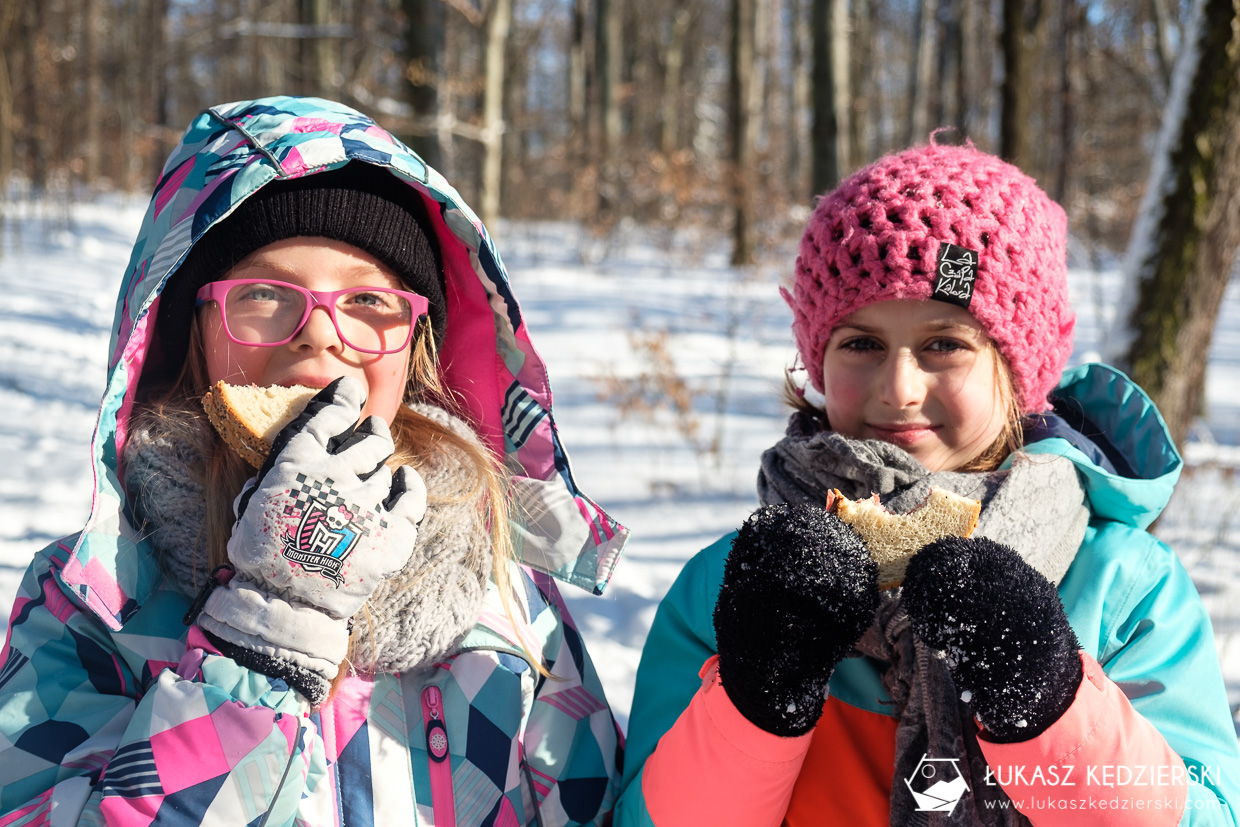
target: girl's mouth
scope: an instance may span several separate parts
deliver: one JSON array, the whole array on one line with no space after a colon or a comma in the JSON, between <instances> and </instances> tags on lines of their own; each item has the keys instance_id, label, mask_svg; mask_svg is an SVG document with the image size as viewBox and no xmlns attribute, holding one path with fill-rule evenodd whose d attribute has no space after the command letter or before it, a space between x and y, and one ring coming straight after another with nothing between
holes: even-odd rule
<instances>
[{"instance_id":1,"label":"girl's mouth","mask_svg":"<svg viewBox=\"0 0 1240 827\"><path fill-rule=\"evenodd\" d=\"M904 447L910 446L936 435L937 428L929 425L890 425L886 426L868 425L869 428L876 438Z\"/></svg>"}]
</instances>

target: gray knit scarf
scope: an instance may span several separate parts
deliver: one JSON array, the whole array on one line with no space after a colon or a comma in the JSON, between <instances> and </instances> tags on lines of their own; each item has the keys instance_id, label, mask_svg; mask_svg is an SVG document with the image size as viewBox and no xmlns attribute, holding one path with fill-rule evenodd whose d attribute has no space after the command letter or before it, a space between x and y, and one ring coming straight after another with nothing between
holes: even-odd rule
<instances>
[{"instance_id":1,"label":"gray knit scarf","mask_svg":"<svg viewBox=\"0 0 1240 827\"><path fill-rule=\"evenodd\" d=\"M905 514L925 500L932 485L981 501L982 511L975 534L1012 547L1033 567L1057 585L1062 580L1084 536L1089 517L1083 492L1072 463L1061 457L1018 454L1010 469L987 473L930 472L901 448L881 441L861 441L817 429L811 418L801 413L792 415L785 438L763 454L757 490L762 504L824 502L828 491L836 489L853 500L877 494L889 510ZM968 703L962 701L943 658L914 636L898 590L883 591L875 623L858 642L857 653L890 664L882 679L899 719L891 800L891 825L1023 825L1029 822L1008 804L1000 786L985 781L986 764L977 741L978 730ZM970 787L951 814L920 812L904 780L912 777L923 757L956 760Z\"/></svg>"},{"instance_id":2,"label":"gray knit scarf","mask_svg":"<svg viewBox=\"0 0 1240 827\"><path fill-rule=\"evenodd\" d=\"M483 522L479 502L483 494L458 460L448 457L418 469L428 488L428 505L411 558L401 571L381 584L354 619L353 667L364 673L403 672L431 666L452 652L479 617L492 562L491 538ZM130 519L146 533L169 584L193 597L209 570L203 527L206 510L201 483L191 470L201 466L198 447L140 426L131 435L125 451L125 485L131 509ZM477 439L465 423L438 407L416 404L413 409L472 441Z\"/></svg>"}]
</instances>

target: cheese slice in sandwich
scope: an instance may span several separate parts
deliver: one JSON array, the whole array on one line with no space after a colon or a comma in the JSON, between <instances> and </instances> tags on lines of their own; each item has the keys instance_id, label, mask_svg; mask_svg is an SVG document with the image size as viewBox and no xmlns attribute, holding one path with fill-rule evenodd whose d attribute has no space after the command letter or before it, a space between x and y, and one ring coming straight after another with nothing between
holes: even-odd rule
<instances>
[{"instance_id":1,"label":"cheese slice in sandwich","mask_svg":"<svg viewBox=\"0 0 1240 827\"><path fill-rule=\"evenodd\" d=\"M285 387L281 386L231 385L219 380L202 397L202 404L210 421L227 445L256 469L261 467L271 449L275 436L301 412L319 389L302 386Z\"/></svg>"},{"instance_id":2,"label":"cheese slice in sandwich","mask_svg":"<svg viewBox=\"0 0 1240 827\"><path fill-rule=\"evenodd\" d=\"M980 513L980 502L932 486L928 499L909 514L895 514L886 510L880 503L877 495L865 500L850 501L835 490L828 495L827 510L832 511L861 537L878 566L878 584L881 589L895 588L902 583L908 562L925 544L950 536L969 537L976 527Z\"/></svg>"}]
</instances>

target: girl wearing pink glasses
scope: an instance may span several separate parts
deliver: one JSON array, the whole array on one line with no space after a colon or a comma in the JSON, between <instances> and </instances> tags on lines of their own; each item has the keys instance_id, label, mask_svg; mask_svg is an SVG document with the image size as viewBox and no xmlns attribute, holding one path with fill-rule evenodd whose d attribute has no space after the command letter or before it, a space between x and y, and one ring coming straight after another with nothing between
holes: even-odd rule
<instances>
[{"instance_id":1,"label":"girl wearing pink glasses","mask_svg":"<svg viewBox=\"0 0 1240 827\"><path fill-rule=\"evenodd\" d=\"M557 580L601 593L628 533L578 490L554 427L546 375L487 232L442 177L363 114L318 99L274 98L207 109L189 128L163 170L121 287L109 377L94 443L96 491L88 525L37 554L17 596L0 668L0 824L21 823L406 824L603 824L616 795L620 738L597 675L559 593ZM204 416L202 394L218 380L240 385L303 385L323 389L281 434L258 472L225 444Z\"/></svg>"}]
</instances>

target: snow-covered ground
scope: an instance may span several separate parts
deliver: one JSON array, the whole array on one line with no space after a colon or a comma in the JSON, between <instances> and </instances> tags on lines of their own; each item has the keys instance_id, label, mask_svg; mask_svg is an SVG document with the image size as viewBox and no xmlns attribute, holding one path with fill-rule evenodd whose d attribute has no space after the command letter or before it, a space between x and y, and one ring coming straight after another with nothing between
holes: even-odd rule
<instances>
[{"instance_id":1,"label":"snow-covered ground","mask_svg":"<svg viewBox=\"0 0 1240 827\"><path fill-rule=\"evenodd\" d=\"M622 228L603 241L573 224L501 224L496 234L536 344L550 366L558 424L581 487L633 531L633 539L604 598L566 593L619 716L626 722L640 650L659 601L687 557L738 524L757 504L753 485L759 453L781 435L786 413L779 400L784 367L791 358L790 314L776 292L796 253L791 243L779 262L743 271L728 267L729 239L714 232L659 233ZM145 203L117 196L71 206L9 202L0 234L0 593L0 631L27 560L41 546L81 526L90 503L89 441L105 376L107 341L116 291ZM1240 397L1240 292L1230 290L1209 359L1209 408L1188 449L1189 469L1157 531L1176 548L1197 583L1210 612L1234 710L1240 704ZM1078 315L1077 362L1095 352L1117 285L1116 273L1077 268L1071 274Z\"/></svg>"}]
</instances>

